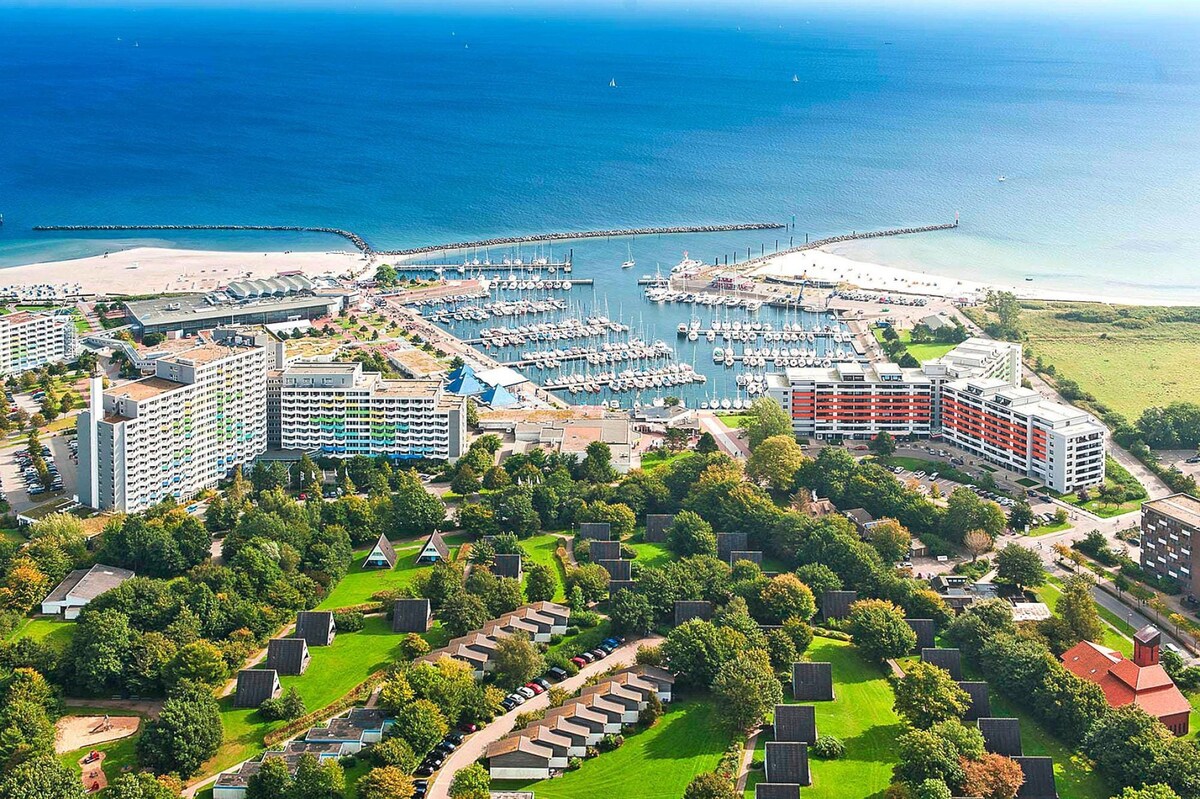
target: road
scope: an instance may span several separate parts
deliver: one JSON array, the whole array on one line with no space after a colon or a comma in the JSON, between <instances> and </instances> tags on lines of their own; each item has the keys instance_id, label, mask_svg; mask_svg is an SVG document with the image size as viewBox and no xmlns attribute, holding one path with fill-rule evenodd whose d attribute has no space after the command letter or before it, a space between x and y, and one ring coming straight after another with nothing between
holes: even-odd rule
<instances>
[{"instance_id":1,"label":"road","mask_svg":"<svg viewBox=\"0 0 1200 799\"><path fill-rule=\"evenodd\" d=\"M749 448L745 441L736 433L731 433L721 420L710 412L699 411L697 417L702 428L713 435L722 451L736 459L746 459L749 455Z\"/></svg>"},{"instance_id":2,"label":"road","mask_svg":"<svg viewBox=\"0 0 1200 799\"><path fill-rule=\"evenodd\" d=\"M549 705L548 693L543 693L494 720L479 731L469 736L460 747L448 757L429 788L425 799L449 799L449 789L454 774L458 771L483 757L490 744L506 736L513 728L517 716L528 711L546 709ZM580 689L588 678L617 667L634 664L638 645L654 645L662 641L662 637L652 636L627 643L617 649L608 657L587 666L574 676L557 685L572 694Z\"/></svg>"}]
</instances>

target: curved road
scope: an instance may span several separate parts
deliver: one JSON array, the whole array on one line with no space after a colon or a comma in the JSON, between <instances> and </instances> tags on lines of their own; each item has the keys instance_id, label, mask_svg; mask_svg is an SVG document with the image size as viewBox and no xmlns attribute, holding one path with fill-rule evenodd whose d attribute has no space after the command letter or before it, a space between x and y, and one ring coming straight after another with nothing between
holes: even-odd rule
<instances>
[{"instance_id":1,"label":"curved road","mask_svg":"<svg viewBox=\"0 0 1200 799\"><path fill-rule=\"evenodd\" d=\"M448 757L429 788L425 799L448 799L450 786L454 773L483 757L490 744L504 737L512 730L517 716L523 712L544 709L549 706L549 693L543 693L495 719L489 724L467 738L460 747ZM606 672L614 667L622 667L634 664L638 645L655 645L663 640L661 636L650 637L629 641L604 659L588 665L577 674L556 685L573 694L581 688L589 677Z\"/></svg>"}]
</instances>

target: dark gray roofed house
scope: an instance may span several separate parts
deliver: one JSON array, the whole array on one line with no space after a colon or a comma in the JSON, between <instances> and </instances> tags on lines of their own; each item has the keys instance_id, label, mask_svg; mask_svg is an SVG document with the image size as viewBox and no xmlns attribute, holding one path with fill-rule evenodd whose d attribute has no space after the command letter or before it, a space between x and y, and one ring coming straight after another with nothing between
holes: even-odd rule
<instances>
[{"instance_id":1,"label":"dark gray roofed house","mask_svg":"<svg viewBox=\"0 0 1200 799\"><path fill-rule=\"evenodd\" d=\"M921 652L922 661L942 668L948 671L953 679L962 681L961 651L955 648L924 648Z\"/></svg>"},{"instance_id":2,"label":"dark gray roofed house","mask_svg":"<svg viewBox=\"0 0 1200 799\"><path fill-rule=\"evenodd\" d=\"M393 569L397 560L396 552L392 544L385 534L381 534L372 550L365 559L363 564L363 568Z\"/></svg>"},{"instance_id":3,"label":"dark gray roofed house","mask_svg":"<svg viewBox=\"0 0 1200 799\"><path fill-rule=\"evenodd\" d=\"M707 601L697 601L677 600L674 604L674 620L676 627L692 619L710 620L712 616L712 603Z\"/></svg>"},{"instance_id":4,"label":"dark gray roofed house","mask_svg":"<svg viewBox=\"0 0 1200 799\"><path fill-rule=\"evenodd\" d=\"M431 611L429 599L420 599L399 599L395 601L393 606L392 627L393 632L402 633L426 633L431 627Z\"/></svg>"},{"instance_id":5,"label":"dark gray roofed house","mask_svg":"<svg viewBox=\"0 0 1200 799\"><path fill-rule=\"evenodd\" d=\"M305 639L310 646L328 646L333 642L336 632L336 628L332 611L302 611L297 614L297 620L295 630L295 636Z\"/></svg>"},{"instance_id":6,"label":"dark gray roofed house","mask_svg":"<svg viewBox=\"0 0 1200 799\"><path fill-rule=\"evenodd\" d=\"M794 699L798 701L832 701L834 697L831 662L798 662L793 664L792 686Z\"/></svg>"},{"instance_id":7,"label":"dark gray roofed house","mask_svg":"<svg viewBox=\"0 0 1200 799\"><path fill-rule=\"evenodd\" d=\"M731 552L729 562L731 566L735 563L742 560L749 561L761 567L763 560L763 553L760 551L752 551L736 550Z\"/></svg>"},{"instance_id":8,"label":"dark gray roofed house","mask_svg":"<svg viewBox=\"0 0 1200 799\"><path fill-rule=\"evenodd\" d=\"M579 538L587 540L598 540L607 541L611 539L611 524L606 522L590 522L580 524L579 533Z\"/></svg>"},{"instance_id":9,"label":"dark gray roofed house","mask_svg":"<svg viewBox=\"0 0 1200 799\"><path fill-rule=\"evenodd\" d=\"M936 644L935 637L936 628L934 620L930 619L904 619L917 636L916 647L916 651L920 651L926 648L934 648Z\"/></svg>"},{"instance_id":10,"label":"dark gray roofed house","mask_svg":"<svg viewBox=\"0 0 1200 799\"><path fill-rule=\"evenodd\" d=\"M492 570L494 574L500 577L516 579L521 579L522 575L522 556L518 553L513 553L509 554L496 554Z\"/></svg>"},{"instance_id":11,"label":"dark gray roofed house","mask_svg":"<svg viewBox=\"0 0 1200 799\"><path fill-rule=\"evenodd\" d=\"M258 707L264 700L276 698L281 694L281 687L276 670L266 669L243 669L238 672L235 696L235 707Z\"/></svg>"},{"instance_id":12,"label":"dark gray roofed house","mask_svg":"<svg viewBox=\"0 0 1200 799\"><path fill-rule=\"evenodd\" d=\"M971 697L970 706L963 720L972 721L991 716L990 699L987 682L967 681L959 681L957 685Z\"/></svg>"},{"instance_id":13,"label":"dark gray roofed house","mask_svg":"<svg viewBox=\"0 0 1200 799\"><path fill-rule=\"evenodd\" d=\"M666 543L669 529L673 523L675 518L673 514L649 514L646 518L646 524L644 540L649 543Z\"/></svg>"},{"instance_id":14,"label":"dark gray roofed house","mask_svg":"<svg viewBox=\"0 0 1200 799\"><path fill-rule=\"evenodd\" d=\"M619 541L595 540L590 542L588 550L588 558L593 563L597 563L603 560L617 560L621 559L621 545Z\"/></svg>"},{"instance_id":15,"label":"dark gray roofed house","mask_svg":"<svg viewBox=\"0 0 1200 799\"><path fill-rule=\"evenodd\" d=\"M434 531L429 537L422 548L417 558L417 563L434 563L449 560L450 556L450 551L440 532Z\"/></svg>"},{"instance_id":16,"label":"dark gray roofed house","mask_svg":"<svg viewBox=\"0 0 1200 799\"><path fill-rule=\"evenodd\" d=\"M632 579L632 574L631 570L632 562L628 560L601 560L595 562L607 571L611 580L628 581Z\"/></svg>"},{"instance_id":17,"label":"dark gray roofed house","mask_svg":"<svg viewBox=\"0 0 1200 799\"><path fill-rule=\"evenodd\" d=\"M818 735L815 718L815 708L810 705L790 705L780 704L775 706L774 713L774 740L784 742L799 742L809 744L815 744Z\"/></svg>"},{"instance_id":18,"label":"dark gray roofed house","mask_svg":"<svg viewBox=\"0 0 1200 799\"><path fill-rule=\"evenodd\" d=\"M799 785L811 785L808 762L807 745L803 743L770 741L765 744L765 781L771 783L789 783Z\"/></svg>"},{"instance_id":19,"label":"dark gray roofed house","mask_svg":"<svg viewBox=\"0 0 1200 799\"><path fill-rule=\"evenodd\" d=\"M824 619L843 619L849 616L850 605L857 601L857 592L852 590L824 591L820 599L822 615Z\"/></svg>"},{"instance_id":20,"label":"dark gray roofed house","mask_svg":"<svg viewBox=\"0 0 1200 799\"><path fill-rule=\"evenodd\" d=\"M781 783L758 783L755 787L755 799L799 799L800 792L800 788L798 784Z\"/></svg>"},{"instance_id":21,"label":"dark gray roofed house","mask_svg":"<svg viewBox=\"0 0 1200 799\"><path fill-rule=\"evenodd\" d=\"M302 638L276 638L268 641L267 666L282 675L296 675L303 674L309 664L310 657L306 641Z\"/></svg>"},{"instance_id":22,"label":"dark gray roofed house","mask_svg":"<svg viewBox=\"0 0 1200 799\"><path fill-rule=\"evenodd\" d=\"M1019 720L1015 718L992 718L982 717L977 722L978 728L984 739L986 751L1009 757L1016 757L1022 754L1022 747Z\"/></svg>"},{"instance_id":23,"label":"dark gray roofed house","mask_svg":"<svg viewBox=\"0 0 1200 799\"><path fill-rule=\"evenodd\" d=\"M724 532L716 534L718 551L717 554L718 559L728 563L730 554L734 551L743 551L748 550L748 535L744 532Z\"/></svg>"},{"instance_id":24,"label":"dark gray roofed house","mask_svg":"<svg viewBox=\"0 0 1200 799\"><path fill-rule=\"evenodd\" d=\"M41 612L48 615L60 615L69 620L77 618L82 607L101 594L118 586L135 576L133 571L97 563L90 568L71 571L62 582L51 591L41 603Z\"/></svg>"},{"instance_id":25,"label":"dark gray roofed house","mask_svg":"<svg viewBox=\"0 0 1200 799\"><path fill-rule=\"evenodd\" d=\"M872 514L862 508L855 508L845 511L844 514L855 526L860 535L865 536L870 526L875 520Z\"/></svg>"},{"instance_id":26,"label":"dark gray roofed house","mask_svg":"<svg viewBox=\"0 0 1200 799\"><path fill-rule=\"evenodd\" d=\"M1020 756L1012 758L1020 765L1025 777L1025 781L1017 792L1017 799L1057 799L1058 795L1053 770L1053 759L1049 757Z\"/></svg>"}]
</instances>

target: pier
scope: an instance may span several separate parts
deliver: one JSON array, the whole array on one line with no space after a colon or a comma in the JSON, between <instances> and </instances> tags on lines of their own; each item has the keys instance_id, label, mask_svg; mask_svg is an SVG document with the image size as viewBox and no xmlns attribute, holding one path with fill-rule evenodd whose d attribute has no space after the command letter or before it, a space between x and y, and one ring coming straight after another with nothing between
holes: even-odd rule
<instances>
[{"instance_id":1,"label":"pier","mask_svg":"<svg viewBox=\"0 0 1200 799\"><path fill-rule=\"evenodd\" d=\"M708 233L786 229L786 225L774 222L755 222L711 225L671 226L560 232L504 237L430 245L394 250L376 250L361 235L345 229L318 226L260 225L159 224L141 225L37 225L31 229L38 232L124 232L147 231L252 231L320 233L338 236L348 241L364 254L370 256L398 257L470 249L582 239L700 233ZM497 268L511 268L511 264ZM463 264L454 263L455 268Z\"/></svg>"}]
</instances>

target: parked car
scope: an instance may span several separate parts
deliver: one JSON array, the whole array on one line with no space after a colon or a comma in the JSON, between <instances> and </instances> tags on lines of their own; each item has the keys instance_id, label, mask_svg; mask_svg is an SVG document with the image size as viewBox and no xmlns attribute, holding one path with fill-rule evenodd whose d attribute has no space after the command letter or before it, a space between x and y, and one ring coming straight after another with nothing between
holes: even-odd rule
<instances>
[{"instance_id":1,"label":"parked car","mask_svg":"<svg viewBox=\"0 0 1200 799\"><path fill-rule=\"evenodd\" d=\"M525 696L519 693L515 692L508 695L508 698L512 699L516 705L523 705L527 700Z\"/></svg>"},{"instance_id":2,"label":"parked car","mask_svg":"<svg viewBox=\"0 0 1200 799\"><path fill-rule=\"evenodd\" d=\"M507 696L499 702L500 706L506 711L510 710L517 706L518 703L513 700L511 696Z\"/></svg>"},{"instance_id":3,"label":"parked car","mask_svg":"<svg viewBox=\"0 0 1200 799\"><path fill-rule=\"evenodd\" d=\"M536 695L543 693L547 690L540 685L535 682L530 681L532 682L528 683L523 687L531 691Z\"/></svg>"},{"instance_id":4,"label":"parked car","mask_svg":"<svg viewBox=\"0 0 1200 799\"><path fill-rule=\"evenodd\" d=\"M466 723L459 725L459 731L467 734L476 732L478 730L478 726L473 723Z\"/></svg>"},{"instance_id":5,"label":"parked car","mask_svg":"<svg viewBox=\"0 0 1200 799\"><path fill-rule=\"evenodd\" d=\"M531 682L543 689L543 691L550 689L551 685L545 678L536 678Z\"/></svg>"},{"instance_id":6,"label":"parked car","mask_svg":"<svg viewBox=\"0 0 1200 799\"><path fill-rule=\"evenodd\" d=\"M433 773L434 769L428 765L423 764L418 767L414 773L418 776L423 777L430 777Z\"/></svg>"},{"instance_id":7,"label":"parked car","mask_svg":"<svg viewBox=\"0 0 1200 799\"><path fill-rule=\"evenodd\" d=\"M569 661L579 668L581 668L588 664L590 661L586 660L580 656L576 656L572 658Z\"/></svg>"},{"instance_id":8,"label":"parked car","mask_svg":"<svg viewBox=\"0 0 1200 799\"><path fill-rule=\"evenodd\" d=\"M605 658L609 653L602 649L595 649L588 653L593 655L595 660L599 660Z\"/></svg>"},{"instance_id":9,"label":"parked car","mask_svg":"<svg viewBox=\"0 0 1200 799\"><path fill-rule=\"evenodd\" d=\"M454 731L450 731L445 737L445 739L455 744L461 744L464 739L464 735L462 733Z\"/></svg>"},{"instance_id":10,"label":"parked car","mask_svg":"<svg viewBox=\"0 0 1200 799\"><path fill-rule=\"evenodd\" d=\"M560 681L569 676L567 671L557 666L555 666L548 669L547 674L550 680L556 681Z\"/></svg>"},{"instance_id":11,"label":"parked car","mask_svg":"<svg viewBox=\"0 0 1200 799\"><path fill-rule=\"evenodd\" d=\"M458 746L453 742L448 740L444 740L436 744L434 748L439 752L450 753L456 750Z\"/></svg>"},{"instance_id":12,"label":"parked car","mask_svg":"<svg viewBox=\"0 0 1200 799\"><path fill-rule=\"evenodd\" d=\"M527 700L535 696L537 693L527 686L522 686L514 692Z\"/></svg>"}]
</instances>

